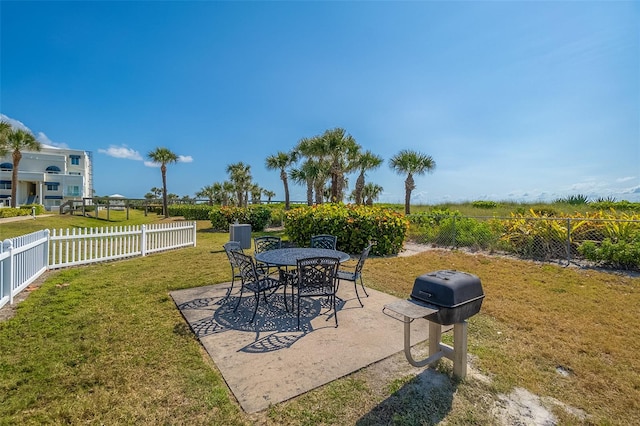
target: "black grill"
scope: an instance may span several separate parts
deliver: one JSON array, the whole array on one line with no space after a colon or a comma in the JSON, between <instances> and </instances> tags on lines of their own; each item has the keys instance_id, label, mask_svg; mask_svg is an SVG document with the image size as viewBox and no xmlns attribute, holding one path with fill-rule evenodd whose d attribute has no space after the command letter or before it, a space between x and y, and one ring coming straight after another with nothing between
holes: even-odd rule
<instances>
[{"instance_id":1,"label":"black grill","mask_svg":"<svg viewBox=\"0 0 640 426\"><path fill-rule=\"evenodd\" d=\"M411 295L411 299L432 308L438 311L426 317L427 320L444 325L459 323L479 312L484 295L480 279L476 276L465 272L450 270L442 270L424 274L416 278Z\"/></svg>"}]
</instances>

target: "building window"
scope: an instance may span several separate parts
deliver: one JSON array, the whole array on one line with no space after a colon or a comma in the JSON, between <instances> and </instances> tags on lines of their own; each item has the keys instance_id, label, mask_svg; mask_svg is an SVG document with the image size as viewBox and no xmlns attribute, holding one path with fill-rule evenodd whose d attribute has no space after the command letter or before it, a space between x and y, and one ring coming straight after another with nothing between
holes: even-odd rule
<instances>
[{"instance_id":1,"label":"building window","mask_svg":"<svg viewBox=\"0 0 640 426\"><path fill-rule=\"evenodd\" d=\"M70 155L70 159L71 165L79 165L80 163L80 156L76 155Z\"/></svg>"},{"instance_id":2,"label":"building window","mask_svg":"<svg viewBox=\"0 0 640 426\"><path fill-rule=\"evenodd\" d=\"M0 181L0 189L11 189L11 181L1 180Z\"/></svg>"},{"instance_id":3,"label":"building window","mask_svg":"<svg viewBox=\"0 0 640 426\"><path fill-rule=\"evenodd\" d=\"M70 196L78 197L81 195L79 186L68 186L67 189L67 194L65 195Z\"/></svg>"},{"instance_id":4,"label":"building window","mask_svg":"<svg viewBox=\"0 0 640 426\"><path fill-rule=\"evenodd\" d=\"M55 166L50 166L46 168L46 173L53 174L58 174L62 171L61 170L59 167Z\"/></svg>"},{"instance_id":5,"label":"building window","mask_svg":"<svg viewBox=\"0 0 640 426\"><path fill-rule=\"evenodd\" d=\"M0 164L0 171L12 171L13 167L11 163L4 163Z\"/></svg>"},{"instance_id":6,"label":"building window","mask_svg":"<svg viewBox=\"0 0 640 426\"><path fill-rule=\"evenodd\" d=\"M59 183L55 182L47 182L46 185L47 190L50 191L57 191L59 186Z\"/></svg>"}]
</instances>

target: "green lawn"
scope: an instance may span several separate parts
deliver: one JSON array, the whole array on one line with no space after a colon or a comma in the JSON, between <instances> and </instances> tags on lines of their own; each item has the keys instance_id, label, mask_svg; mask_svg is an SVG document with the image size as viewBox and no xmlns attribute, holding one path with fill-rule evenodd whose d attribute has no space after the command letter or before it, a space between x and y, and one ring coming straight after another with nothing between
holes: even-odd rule
<instances>
[{"instance_id":1,"label":"green lawn","mask_svg":"<svg viewBox=\"0 0 640 426\"><path fill-rule=\"evenodd\" d=\"M365 279L368 286L406 298L416 276L435 269L459 269L479 275L486 295L481 313L470 319L469 350L474 364L491 382L471 378L459 383L451 379L450 361L441 363L444 385L426 394L416 394L411 377L390 377L375 381L367 368L256 415L247 415L239 408L218 370L195 338L169 296L171 290L220 283L229 280L230 271L222 246L229 235L211 232L209 222L198 222L197 246L140 258L54 272L19 305L15 317L0 323L0 424L343 424L419 424L438 418L450 424L495 424L491 410L497 394L519 386L585 411L589 418L581 419L560 408L555 411L563 424L640 424L640 361L640 331L634 326L640 315L640 278L450 251L432 251L409 257L371 258L365 266ZM0 239L45 228L122 225L91 218L55 216L0 225ZM139 216L131 222L158 221L156 216ZM556 373L558 366L569 372L567 378Z\"/></svg>"}]
</instances>

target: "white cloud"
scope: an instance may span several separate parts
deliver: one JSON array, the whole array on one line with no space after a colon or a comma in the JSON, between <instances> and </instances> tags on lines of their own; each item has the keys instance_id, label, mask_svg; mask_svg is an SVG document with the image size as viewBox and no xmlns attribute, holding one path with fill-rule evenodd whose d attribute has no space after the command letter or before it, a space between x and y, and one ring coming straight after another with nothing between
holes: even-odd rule
<instances>
[{"instance_id":1,"label":"white cloud","mask_svg":"<svg viewBox=\"0 0 640 426\"><path fill-rule=\"evenodd\" d=\"M139 152L127 147L126 145L118 146L111 145L108 149L99 149L98 152L116 158L127 159L141 161L142 157Z\"/></svg>"},{"instance_id":2,"label":"white cloud","mask_svg":"<svg viewBox=\"0 0 640 426\"><path fill-rule=\"evenodd\" d=\"M31 130L25 125L21 122L17 120L11 118L5 115L0 113L0 120L3 121L8 122L13 128L22 130L27 131L31 133Z\"/></svg>"},{"instance_id":3,"label":"white cloud","mask_svg":"<svg viewBox=\"0 0 640 426\"><path fill-rule=\"evenodd\" d=\"M50 140L44 132L39 132L36 134L29 128L25 124L18 120L9 117L5 115L0 113L0 120L7 122L15 129L19 129L34 134L36 140L47 147L58 148L68 148L68 145L65 143L61 143Z\"/></svg>"},{"instance_id":4,"label":"white cloud","mask_svg":"<svg viewBox=\"0 0 640 426\"><path fill-rule=\"evenodd\" d=\"M36 136L36 139L42 144L49 147L58 148L69 148L67 144L51 141L44 132L38 132Z\"/></svg>"},{"instance_id":5,"label":"white cloud","mask_svg":"<svg viewBox=\"0 0 640 426\"><path fill-rule=\"evenodd\" d=\"M158 168L162 165L161 164L150 161L144 161L144 165L147 167L153 167Z\"/></svg>"},{"instance_id":6,"label":"white cloud","mask_svg":"<svg viewBox=\"0 0 640 426\"><path fill-rule=\"evenodd\" d=\"M634 180L637 178L634 176L627 176L629 177L624 177L616 179L616 182L620 182L620 183L629 181Z\"/></svg>"}]
</instances>

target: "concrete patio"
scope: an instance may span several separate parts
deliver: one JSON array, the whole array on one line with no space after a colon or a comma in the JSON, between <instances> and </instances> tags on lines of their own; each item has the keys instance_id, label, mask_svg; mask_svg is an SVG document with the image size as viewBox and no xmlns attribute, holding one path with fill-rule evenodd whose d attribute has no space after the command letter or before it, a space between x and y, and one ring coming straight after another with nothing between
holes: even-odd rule
<instances>
[{"instance_id":1,"label":"concrete patio","mask_svg":"<svg viewBox=\"0 0 640 426\"><path fill-rule=\"evenodd\" d=\"M266 409L269 405L285 401L377 362L403 350L403 326L401 322L384 314L383 306L399 299L381 292L368 288L369 297L361 297L365 307L361 308L355 296L353 284L348 281L340 284L338 314L339 327L335 327L333 316L329 316L319 300L303 301L303 314L299 331L297 330L296 313L286 312L282 290L270 297L268 305L261 300L254 324L248 322L253 314L254 295L244 296L236 313L232 311L238 299L235 291L225 303L219 303L225 295L230 283L195 288L171 292L172 298L195 334L214 361L239 403L246 412L253 413ZM428 323L421 319L412 324L412 344L426 340L428 336Z\"/></svg>"}]
</instances>

